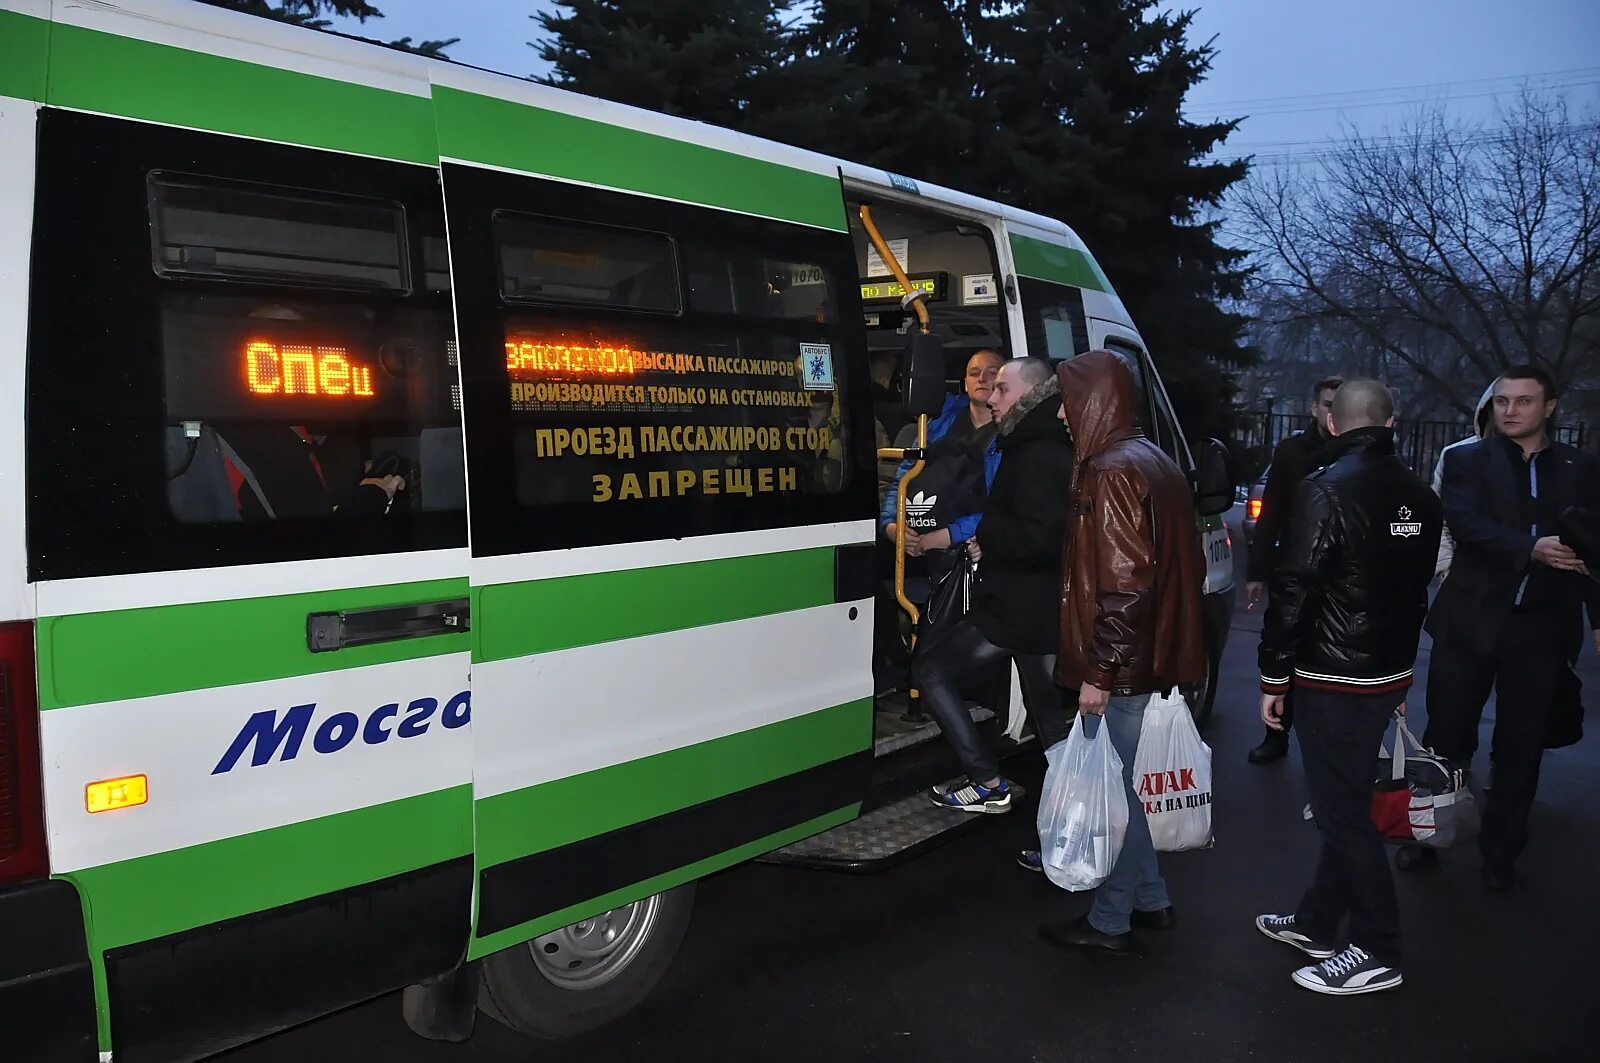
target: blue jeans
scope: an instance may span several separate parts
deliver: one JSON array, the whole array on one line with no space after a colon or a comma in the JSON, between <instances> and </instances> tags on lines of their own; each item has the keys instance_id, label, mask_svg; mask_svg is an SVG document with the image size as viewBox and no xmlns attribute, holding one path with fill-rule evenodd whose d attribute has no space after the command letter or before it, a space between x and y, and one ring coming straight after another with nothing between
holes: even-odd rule
<instances>
[{"instance_id":1,"label":"blue jeans","mask_svg":"<svg viewBox=\"0 0 1600 1063\"><path fill-rule=\"evenodd\" d=\"M1111 742L1122 762L1124 783L1129 809L1129 821L1121 851L1108 878L1097 888L1088 918L1090 925L1105 934L1123 934L1130 931L1130 920L1133 910L1154 911L1168 907L1170 903L1165 883L1160 873L1141 798L1136 793L1132 779L1145 708L1154 695L1144 694L1130 697L1111 697L1103 720L1085 713L1078 718L1087 726L1086 735L1093 737L1100 726L1109 726Z\"/></svg>"}]
</instances>

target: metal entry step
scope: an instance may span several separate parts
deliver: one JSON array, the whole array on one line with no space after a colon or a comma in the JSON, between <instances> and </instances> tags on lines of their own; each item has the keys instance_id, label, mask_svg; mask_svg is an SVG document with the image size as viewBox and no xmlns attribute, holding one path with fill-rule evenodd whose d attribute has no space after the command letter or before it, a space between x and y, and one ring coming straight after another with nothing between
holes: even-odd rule
<instances>
[{"instance_id":1,"label":"metal entry step","mask_svg":"<svg viewBox=\"0 0 1600 1063\"><path fill-rule=\"evenodd\" d=\"M923 791L867 812L856 820L760 857L760 862L821 869L865 873L885 870L934 846L942 844L999 817L994 814L964 812L936 807ZM1025 790L1016 784L1012 815ZM949 781L964 781L964 776Z\"/></svg>"}]
</instances>

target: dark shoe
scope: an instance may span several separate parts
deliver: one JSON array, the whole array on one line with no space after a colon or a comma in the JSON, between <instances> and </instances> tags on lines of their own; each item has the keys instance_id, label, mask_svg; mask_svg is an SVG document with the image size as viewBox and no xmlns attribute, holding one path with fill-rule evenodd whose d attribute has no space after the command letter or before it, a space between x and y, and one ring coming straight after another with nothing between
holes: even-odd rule
<instances>
[{"instance_id":1,"label":"dark shoe","mask_svg":"<svg viewBox=\"0 0 1600 1063\"><path fill-rule=\"evenodd\" d=\"M1133 910L1129 919L1134 928L1153 930L1169 930L1175 927L1177 921L1173 907L1169 905L1161 909L1152 911Z\"/></svg>"},{"instance_id":2,"label":"dark shoe","mask_svg":"<svg viewBox=\"0 0 1600 1063\"><path fill-rule=\"evenodd\" d=\"M1039 931L1040 936L1052 944L1064 947L1087 949L1113 955L1132 955L1131 934L1127 933L1116 935L1106 934L1093 927L1085 916L1069 922L1041 924Z\"/></svg>"},{"instance_id":3,"label":"dark shoe","mask_svg":"<svg viewBox=\"0 0 1600 1063\"><path fill-rule=\"evenodd\" d=\"M1288 751L1288 732L1269 731L1258 746L1249 751L1247 758L1250 764L1266 764L1286 758Z\"/></svg>"},{"instance_id":4,"label":"dark shoe","mask_svg":"<svg viewBox=\"0 0 1600 1063\"><path fill-rule=\"evenodd\" d=\"M1395 867L1402 872L1417 872L1429 870L1438 866L1438 854L1436 850L1422 846L1406 845L1400 847L1396 854Z\"/></svg>"},{"instance_id":5,"label":"dark shoe","mask_svg":"<svg viewBox=\"0 0 1600 1063\"><path fill-rule=\"evenodd\" d=\"M1359 947L1349 946L1337 955L1319 964L1299 969L1290 976L1295 983L1315 992L1328 995L1359 995L1397 988L1404 982L1400 970L1374 958Z\"/></svg>"},{"instance_id":6,"label":"dark shoe","mask_svg":"<svg viewBox=\"0 0 1600 1063\"><path fill-rule=\"evenodd\" d=\"M1486 887L1492 892L1503 893L1510 891L1515 885L1516 877L1513 867L1509 865L1499 865L1486 863L1482 869L1483 880Z\"/></svg>"},{"instance_id":7,"label":"dark shoe","mask_svg":"<svg viewBox=\"0 0 1600 1063\"><path fill-rule=\"evenodd\" d=\"M1292 946L1315 959L1324 960L1334 957L1338 950L1328 944L1316 941L1301 929L1293 915L1262 914L1255 919L1255 925L1264 935Z\"/></svg>"},{"instance_id":8,"label":"dark shoe","mask_svg":"<svg viewBox=\"0 0 1600 1063\"><path fill-rule=\"evenodd\" d=\"M1027 870L1042 873L1044 869L1042 865L1042 856L1040 850L1022 850L1018 855L1016 861L1018 865Z\"/></svg>"}]
</instances>

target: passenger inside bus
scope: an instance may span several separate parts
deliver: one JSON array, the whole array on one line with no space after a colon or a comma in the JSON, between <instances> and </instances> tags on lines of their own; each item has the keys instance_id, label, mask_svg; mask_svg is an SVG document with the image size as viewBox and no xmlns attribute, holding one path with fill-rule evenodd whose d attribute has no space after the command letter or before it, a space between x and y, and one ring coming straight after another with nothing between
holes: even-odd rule
<instances>
[{"instance_id":1,"label":"passenger inside bus","mask_svg":"<svg viewBox=\"0 0 1600 1063\"><path fill-rule=\"evenodd\" d=\"M987 403L1004 357L989 348L972 355L965 368L962 394L948 396L943 412L928 425L926 467L913 482L907 502L906 550L908 557L907 598L918 603L927 601L932 586L960 560L957 551L972 535L981 519L988 465L998 459L989 453L995 430ZM876 607L877 685L879 691L902 689L909 683L909 621L896 600L892 579L881 580ZM896 531L898 482L914 463L901 462L886 485L880 512L880 574L893 572ZM902 438L895 445L908 447L915 441ZM916 432L913 424L901 434Z\"/></svg>"}]
</instances>

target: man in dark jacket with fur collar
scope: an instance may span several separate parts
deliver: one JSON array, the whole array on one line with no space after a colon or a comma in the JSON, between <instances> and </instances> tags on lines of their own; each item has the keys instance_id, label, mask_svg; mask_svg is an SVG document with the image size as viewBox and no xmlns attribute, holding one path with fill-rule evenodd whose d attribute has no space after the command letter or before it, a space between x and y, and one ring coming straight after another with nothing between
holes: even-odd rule
<instances>
[{"instance_id":1,"label":"man in dark jacket with fur collar","mask_svg":"<svg viewBox=\"0 0 1600 1063\"><path fill-rule=\"evenodd\" d=\"M999 428L993 444L1000 456L982 517L967 551L982 564L969 613L962 620L930 637L919 649L912 669L924 703L956 750L969 779L964 784L935 788L930 797L939 806L973 813L1009 811L1013 787L1000 776L997 758L971 719L960 688L1008 657L1015 661L1027 710L1045 747L1063 739L1071 722L1060 690L1051 682L1059 636L1059 595L1062 536L1066 523L1073 453L1056 420L1060 402L1053 366L1046 358L1026 358L1004 364L988 402Z\"/></svg>"}]
</instances>

